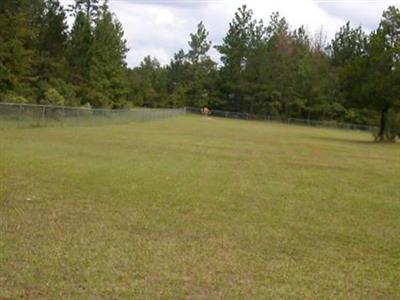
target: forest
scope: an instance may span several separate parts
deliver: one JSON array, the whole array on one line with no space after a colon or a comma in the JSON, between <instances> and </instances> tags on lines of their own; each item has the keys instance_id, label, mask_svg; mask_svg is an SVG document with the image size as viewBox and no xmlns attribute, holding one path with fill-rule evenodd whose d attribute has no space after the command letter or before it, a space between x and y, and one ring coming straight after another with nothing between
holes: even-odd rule
<instances>
[{"instance_id":1,"label":"forest","mask_svg":"<svg viewBox=\"0 0 400 300\"><path fill-rule=\"evenodd\" d=\"M381 141L387 140L392 141L400 134L400 9L391 5L384 11L377 29L367 33L360 27L354 27L348 22L341 27L331 41L327 42L323 32L312 36L304 27L294 28L277 12L271 15L268 22L255 19L250 8L243 6L238 9L229 25L229 29L221 44L215 45L211 43L205 24L201 21L188 38L188 49L178 50L168 65L161 65L156 57L146 56L138 67L130 68L126 62L127 46L122 25L110 9L107 0L76 0L74 5L63 7L58 0L1 0L0 5L0 102L29 103L110 108L155 107L199 107L266 115L279 118L295 117L308 119L346 122L379 126L376 138ZM221 55L221 61L213 61L208 53L213 46ZM75 18L70 29L67 23L68 17Z\"/></svg>"}]
</instances>

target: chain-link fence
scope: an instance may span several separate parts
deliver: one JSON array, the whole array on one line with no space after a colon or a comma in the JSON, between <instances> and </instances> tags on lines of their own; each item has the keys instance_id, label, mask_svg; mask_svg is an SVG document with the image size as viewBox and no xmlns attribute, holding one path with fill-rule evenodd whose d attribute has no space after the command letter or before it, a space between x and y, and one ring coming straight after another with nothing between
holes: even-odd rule
<instances>
[{"instance_id":1,"label":"chain-link fence","mask_svg":"<svg viewBox=\"0 0 400 300\"><path fill-rule=\"evenodd\" d=\"M191 107L171 109L155 109L145 108L123 109L118 110L110 109L97 109L78 107L69 107L45 105L8 103L0 103L0 128L33 127L75 125L81 126L86 125L114 124L134 122L141 122L169 118L187 113L202 114L201 109ZM376 131L377 127L333 121L325 121L295 118L283 118L275 116L251 114L247 113L214 110L210 110L208 114L214 117L218 117L245 120L270 121L299 125L324 127L348 129L367 131Z\"/></svg>"},{"instance_id":2,"label":"chain-link fence","mask_svg":"<svg viewBox=\"0 0 400 300\"><path fill-rule=\"evenodd\" d=\"M141 108L117 110L111 109L97 109L77 107L68 107L44 105L5 103L0 103L0 128L33 127L75 125L88 125L111 124L134 122L139 122L169 118L177 116L185 113L185 108L173 109L153 109Z\"/></svg>"},{"instance_id":3,"label":"chain-link fence","mask_svg":"<svg viewBox=\"0 0 400 300\"><path fill-rule=\"evenodd\" d=\"M320 127L324 127L346 129L366 131L369 131L373 132L377 130L377 127L359 124L354 124L342 122L334 121L324 121L308 119L294 118L285 118L276 116L252 114L246 113L215 110L209 110L208 115L215 117L219 117L226 118L246 120L268 121L272 121L289 124L296 125L300 125ZM196 114L203 114L202 110L198 108L187 107L185 112Z\"/></svg>"}]
</instances>

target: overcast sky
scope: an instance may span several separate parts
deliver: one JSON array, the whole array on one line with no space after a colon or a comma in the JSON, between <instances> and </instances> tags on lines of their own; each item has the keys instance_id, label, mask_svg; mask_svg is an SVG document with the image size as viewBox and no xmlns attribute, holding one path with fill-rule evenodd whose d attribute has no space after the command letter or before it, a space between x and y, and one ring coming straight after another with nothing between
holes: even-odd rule
<instances>
[{"instance_id":1,"label":"overcast sky","mask_svg":"<svg viewBox=\"0 0 400 300\"><path fill-rule=\"evenodd\" d=\"M318 1L308 0L176 0L109 0L111 9L123 25L126 40L130 50L127 57L128 64L132 67L138 65L145 55L151 55L157 57L162 64L168 63L175 52L182 48L186 50L190 32L195 32L198 22L203 21L210 34L210 39L214 45L218 45L226 34L229 24L237 8L243 4L245 4L254 11L254 15L258 19L263 18L267 24L271 12L278 11L287 19L292 28L305 25L311 35L315 34L323 28L329 41L333 36L335 32L348 20L355 26L361 25L367 31L374 29L378 24L383 11L390 5L400 6L400 0L322 0ZM210 54L215 60L219 60L219 54L213 49ZM60 0L63 5L71 4L72 0Z\"/></svg>"}]
</instances>

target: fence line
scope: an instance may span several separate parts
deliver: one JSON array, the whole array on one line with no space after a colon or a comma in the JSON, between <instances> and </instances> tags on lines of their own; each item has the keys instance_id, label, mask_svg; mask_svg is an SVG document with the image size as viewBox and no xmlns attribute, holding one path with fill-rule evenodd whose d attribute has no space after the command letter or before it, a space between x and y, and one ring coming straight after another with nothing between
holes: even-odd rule
<instances>
[{"instance_id":1,"label":"fence line","mask_svg":"<svg viewBox=\"0 0 400 300\"><path fill-rule=\"evenodd\" d=\"M324 121L308 119L294 118L284 118L275 116L267 115L261 115L238 112L225 111L217 110L209 110L209 116L217 117L246 120L263 121L271 121L289 124L290 125L299 125L319 127L323 127L354 130L369 131L373 132L377 130L377 127L373 126L334 121ZM201 109L190 107L186 107L186 113L201 114Z\"/></svg>"},{"instance_id":2,"label":"fence line","mask_svg":"<svg viewBox=\"0 0 400 300\"><path fill-rule=\"evenodd\" d=\"M74 107L47 105L24 104L12 103L0 103L0 128L31 127L57 126L74 125L87 125L114 124L134 122L140 122L170 118L184 114L185 108L169 109L154 109L146 108L124 109L105 109L78 107Z\"/></svg>"},{"instance_id":3,"label":"fence line","mask_svg":"<svg viewBox=\"0 0 400 300\"><path fill-rule=\"evenodd\" d=\"M29 104L8 103L0 102L0 128L31 127L56 126L79 125L77 126L87 125L116 124L134 122L142 122L175 117L186 113L201 114L201 109L190 107L170 109L139 108L127 109L111 109L61 106ZM284 118L267 115L261 115L238 112L215 110L210 110L209 115L217 117L247 120L272 121L289 124L324 127L369 131L376 131L377 127L333 121L324 121L296 118Z\"/></svg>"}]
</instances>

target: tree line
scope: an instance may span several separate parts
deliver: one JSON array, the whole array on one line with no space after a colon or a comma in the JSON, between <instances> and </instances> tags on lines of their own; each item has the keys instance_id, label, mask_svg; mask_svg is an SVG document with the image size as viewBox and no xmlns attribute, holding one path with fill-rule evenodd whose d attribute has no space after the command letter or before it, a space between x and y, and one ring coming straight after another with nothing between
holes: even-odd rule
<instances>
[{"instance_id":1,"label":"tree line","mask_svg":"<svg viewBox=\"0 0 400 300\"><path fill-rule=\"evenodd\" d=\"M58 0L1 0L0 5L0 101L12 102L117 108L127 108L136 106L153 107L174 107L191 106L268 115L281 118L294 117L373 125L379 125L378 140L394 140L400 133L400 10L392 5L383 12L378 28L367 34L361 27L353 27L348 23L341 27L331 42L326 43L323 32L312 37L303 26L293 29L279 13L273 13L267 23L254 18L252 10L244 6L240 7L230 23L228 32L220 45L212 45L205 25L201 22L190 36L187 51L179 50L167 65L161 65L156 57L146 56L138 67L129 68L126 63L127 48L122 26L114 14L110 11L107 0L77 0L68 7L62 7ZM215 63L208 53L213 46L221 54L221 63ZM73 16L74 21L70 30L67 25L67 15Z\"/></svg>"}]
</instances>

